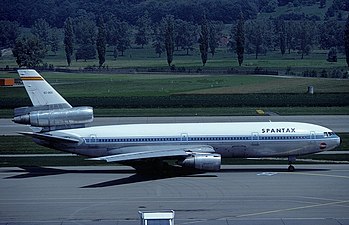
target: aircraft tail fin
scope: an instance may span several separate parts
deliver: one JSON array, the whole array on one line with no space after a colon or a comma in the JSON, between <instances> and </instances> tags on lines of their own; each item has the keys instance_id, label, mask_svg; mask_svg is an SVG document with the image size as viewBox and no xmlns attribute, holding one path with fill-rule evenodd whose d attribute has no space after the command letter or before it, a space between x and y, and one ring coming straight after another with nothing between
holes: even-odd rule
<instances>
[{"instance_id":1,"label":"aircraft tail fin","mask_svg":"<svg viewBox=\"0 0 349 225\"><path fill-rule=\"evenodd\" d=\"M17 71L18 72L28 94L30 98L33 105L34 106L58 105L60 105L60 108L73 108L53 87L35 70L31 69L22 69Z\"/></svg>"}]
</instances>

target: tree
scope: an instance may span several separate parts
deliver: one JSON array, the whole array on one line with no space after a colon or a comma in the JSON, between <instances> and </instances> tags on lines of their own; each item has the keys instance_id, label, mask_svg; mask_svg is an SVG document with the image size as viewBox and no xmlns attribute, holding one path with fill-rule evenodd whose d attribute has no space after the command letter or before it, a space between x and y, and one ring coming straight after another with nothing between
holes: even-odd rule
<instances>
[{"instance_id":1,"label":"tree","mask_svg":"<svg viewBox=\"0 0 349 225\"><path fill-rule=\"evenodd\" d=\"M345 47L346 61L349 68L349 14L348 16L345 27L344 34L344 45Z\"/></svg>"},{"instance_id":2,"label":"tree","mask_svg":"<svg viewBox=\"0 0 349 225\"><path fill-rule=\"evenodd\" d=\"M39 65L42 61L42 60L45 56L46 51L44 46L37 37L33 36L31 37L25 37L17 39L16 42L15 46L13 50L13 54L16 58L16 61L19 67L25 66L25 67L29 68L33 68Z\"/></svg>"},{"instance_id":3,"label":"tree","mask_svg":"<svg viewBox=\"0 0 349 225\"><path fill-rule=\"evenodd\" d=\"M199 42L199 47L201 55L201 59L204 67L207 61L208 51L208 26L206 17L205 16L201 25L201 28Z\"/></svg>"},{"instance_id":4,"label":"tree","mask_svg":"<svg viewBox=\"0 0 349 225\"><path fill-rule=\"evenodd\" d=\"M301 59L305 58L304 57L304 55L308 55L309 53L315 37L316 29L314 23L307 21L301 21L296 28L296 34L295 39L296 37L297 44L296 46L299 51L301 54Z\"/></svg>"},{"instance_id":5,"label":"tree","mask_svg":"<svg viewBox=\"0 0 349 225\"><path fill-rule=\"evenodd\" d=\"M80 45L95 45L96 35L96 24L94 18L94 16L83 11L79 13L82 14L74 19L73 22L73 26L76 43Z\"/></svg>"},{"instance_id":6,"label":"tree","mask_svg":"<svg viewBox=\"0 0 349 225\"><path fill-rule=\"evenodd\" d=\"M118 56L118 51L116 47L114 47L113 52L113 56L115 61Z\"/></svg>"},{"instance_id":7,"label":"tree","mask_svg":"<svg viewBox=\"0 0 349 225\"><path fill-rule=\"evenodd\" d=\"M243 15L244 14L240 13L240 17L238 23L236 27L235 38L235 44L236 48L235 49L238 59L239 66L241 66L243 62L244 57L245 41L244 24L244 20Z\"/></svg>"},{"instance_id":8,"label":"tree","mask_svg":"<svg viewBox=\"0 0 349 225\"><path fill-rule=\"evenodd\" d=\"M73 24L75 40L79 47L76 52L76 61L80 59L82 59L86 61L88 59L95 59L96 57L96 24L94 20L94 15L90 14L83 10L81 10L77 13L81 14L73 20Z\"/></svg>"},{"instance_id":9,"label":"tree","mask_svg":"<svg viewBox=\"0 0 349 225\"><path fill-rule=\"evenodd\" d=\"M50 44L51 28L49 24L47 23L45 19L37 19L31 29L31 32L44 44L47 49L49 49Z\"/></svg>"},{"instance_id":10,"label":"tree","mask_svg":"<svg viewBox=\"0 0 349 225\"><path fill-rule=\"evenodd\" d=\"M142 28L139 28L139 29L135 36L135 44L140 45L141 45L142 48L144 48L144 45L148 44L147 33L146 35L146 30L143 26Z\"/></svg>"},{"instance_id":11,"label":"tree","mask_svg":"<svg viewBox=\"0 0 349 225\"><path fill-rule=\"evenodd\" d=\"M324 49L330 49L331 47L335 47L339 48L343 46L344 45L343 32L343 26L342 26L335 20L328 20L330 21L325 21L319 28L319 43L321 48Z\"/></svg>"},{"instance_id":12,"label":"tree","mask_svg":"<svg viewBox=\"0 0 349 225\"><path fill-rule=\"evenodd\" d=\"M19 34L19 26L18 22L13 22L5 20L1 20L3 21L0 21L0 48L9 48L14 46L16 42L16 40Z\"/></svg>"},{"instance_id":13,"label":"tree","mask_svg":"<svg viewBox=\"0 0 349 225\"><path fill-rule=\"evenodd\" d=\"M66 57L67 63L69 67L71 64L71 58L73 54L74 49L73 42L73 29L72 20L70 17L66 19L64 27L64 42Z\"/></svg>"},{"instance_id":14,"label":"tree","mask_svg":"<svg viewBox=\"0 0 349 225\"><path fill-rule=\"evenodd\" d=\"M105 60L106 50L106 32L105 25L103 19L100 19L98 30L96 45L97 49L98 56L99 62L99 67L100 67L104 64Z\"/></svg>"},{"instance_id":15,"label":"tree","mask_svg":"<svg viewBox=\"0 0 349 225\"><path fill-rule=\"evenodd\" d=\"M128 49L130 46L131 40L130 42L130 37L131 35L129 26L127 22L121 22L115 17L114 17L108 21L106 25L106 36L107 44L116 47L119 52L121 52L122 57L124 55L124 51Z\"/></svg>"},{"instance_id":16,"label":"tree","mask_svg":"<svg viewBox=\"0 0 349 225\"><path fill-rule=\"evenodd\" d=\"M328 53L327 61L330 62L337 62L337 51L335 47L332 47Z\"/></svg>"},{"instance_id":17,"label":"tree","mask_svg":"<svg viewBox=\"0 0 349 225\"><path fill-rule=\"evenodd\" d=\"M178 19L175 22L174 30L175 34L175 45L177 49L180 48L186 50L186 54L189 55L189 50L193 50L193 46L196 41L196 26L191 23L192 22L188 22Z\"/></svg>"},{"instance_id":18,"label":"tree","mask_svg":"<svg viewBox=\"0 0 349 225\"><path fill-rule=\"evenodd\" d=\"M80 60L78 59L83 59L85 61L89 59L95 59L96 57L96 49L95 45L89 44L84 44L79 47L76 52L76 61Z\"/></svg>"},{"instance_id":19,"label":"tree","mask_svg":"<svg viewBox=\"0 0 349 225\"><path fill-rule=\"evenodd\" d=\"M163 19L164 33L164 38L165 48L167 55L167 62L170 67L172 62L173 61L174 45L174 20L173 16L169 16L169 15Z\"/></svg>"},{"instance_id":20,"label":"tree","mask_svg":"<svg viewBox=\"0 0 349 225\"><path fill-rule=\"evenodd\" d=\"M147 45L149 41L149 33L150 25L151 21L150 20L148 11L146 11L143 16L138 19L137 22L138 26L138 30L135 36L135 43L142 46L143 49L145 44L146 45Z\"/></svg>"},{"instance_id":21,"label":"tree","mask_svg":"<svg viewBox=\"0 0 349 225\"><path fill-rule=\"evenodd\" d=\"M272 49L274 50L276 46L276 44L275 44L278 40L277 32L274 29L274 27L271 20L260 19L262 20L257 20L249 21L246 25L246 30L245 28L246 36L246 49L248 53L255 53L255 58L257 59L260 53L261 54L266 54L267 50Z\"/></svg>"},{"instance_id":22,"label":"tree","mask_svg":"<svg viewBox=\"0 0 349 225\"><path fill-rule=\"evenodd\" d=\"M212 56L213 57L215 53L219 43L219 39L221 35L221 31L223 30L223 23L215 23L211 21L209 24L209 44L210 52Z\"/></svg>"},{"instance_id":23,"label":"tree","mask_svg":"<svg viewBox=\"0 0 349 225\"><path fill-rule=\"evenodd\" d=\"M281 20L279 35L279 41L281 54L284 55L286 50L286 39L285 35L286 31L285 24L284 20Z\"/></svg>"},{"instance_id":24,"label":"tree","mask_svg":"<svg viewBox=\"0 0 349 225\"><path fill-rule=\"evenodd\" d=\"M260 1L260 10L261 12L270 13L275 12L276 7L277 9L278 4L278 0L264 0Z\"/></svg>"},{"instance_id":25,"label":"tree","mask_svg":"<svg viewBox=\"0 0 349 225\"><path fill-rule=\"evenodd\" d=\"M285 38L286 44L286 49L288 49L288 53L290 54L291 53L291 49L295 49L295 31L296 27L294 23L291 21L285 23L286 30L285 28L286 34L286 40Z\"/></svg>"},{"instance_id":26,"label":"tree","mask_svg":"<svg viewBox=\"0 0 349 225\"><path fill-rule=\"evenodd\" d=\"M130 31L129 26L127 22L121 22L119 26L119 30L118 32L119 34L117 46L118 51L120 51L122 56L124 55L124 51L126 51L130 46L131 41L130 40Z\"/></svg>"},{"instance_id":27,"label":"tree","mask_svg":"<svg viewBox=\"0 0 349 225\"><path fill-rule=\"evenodd\" d=\"M59 37L60 32L59 29L55 28L53 28L52 30L51 28L50 38L50 42L51 50L55 55L57 51L58 51L60 47L60 43L58 42L60 42Z\"/></svg>"},{"instance_id":28,"label":"tree","mask_svg":"<svg viewBox=\"0 0 349 225\"><path fill-rule=\"evenodd\" d=\"M154 27L154 38L152 46L155 50L155 53L158 54L158 57L161 57L161 54L165 51L164 44L164 38L161 32L159 27Z\"/></svg>"}]
</instances>

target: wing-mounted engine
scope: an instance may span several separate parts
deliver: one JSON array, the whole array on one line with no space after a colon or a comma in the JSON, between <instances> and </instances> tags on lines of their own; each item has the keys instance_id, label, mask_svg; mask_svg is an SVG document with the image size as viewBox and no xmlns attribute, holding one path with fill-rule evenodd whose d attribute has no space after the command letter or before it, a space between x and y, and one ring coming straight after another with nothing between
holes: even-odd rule
<instances>
[{"instance_id":1,"label":"wing-mounted engine","mask_svg":"<svg viewBox=\"0 0 349 225\"><path fill-rule=\"evenodd\" d=\"M42 131L48 131L64 129L78 128L85 127L86 123L91 123L93 120L93 107L70 107L62 105L45 105L43 106L23 107L15 109L13 122L21 124L24 124L42 128Z\"/></svg>"},{"instance_id":2,"label":"wing-mounted engine","mask_svg":"<svg viewBox=\"0 0 349 225\"><path fill-rule=\"evenodd\" d=\"M193 154L189 156L183 160L179 161L178 164L184 167L194 168L196 169L208 171L216 171L220 170L221 162L221 156L220 154L202 153L196 153L198 154Z\"/></svg>"}]
</instances>

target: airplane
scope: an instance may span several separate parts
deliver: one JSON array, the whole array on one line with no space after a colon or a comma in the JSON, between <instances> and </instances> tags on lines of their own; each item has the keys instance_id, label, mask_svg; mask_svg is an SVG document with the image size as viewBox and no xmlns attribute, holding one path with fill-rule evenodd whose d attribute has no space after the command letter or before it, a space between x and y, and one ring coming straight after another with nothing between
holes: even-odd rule
<instances>
[{"instance_id":1,"label":"airplane","mask_svg":"<svg viewBox=\"0 0 349 225\"><path fill-rule=\"evenodd\" d=\"M97 126L85 126L93 121L93 107L72 107L37 71L30 69L20 69L18 72L31 101L34 106L15 108L13 121L16 123L30 125L34 132L20 132L20 134L32 137L33 141L37 144L61 151L87 156L90 160L102 160L108 162L116 162L134 167L138 172L144 169L161 170L164 160L176 160L176 167L205 171L220 171L222 158L252 158L275 157L287 157L289 164L288 171L295 171L293 164L297 157L329 150L336 148L340 143L340 138L331 130L321 126L308 123L290 122L241 122L219 123L178 123L156 124L136 124Z\"/></svg>"}]
</instances>

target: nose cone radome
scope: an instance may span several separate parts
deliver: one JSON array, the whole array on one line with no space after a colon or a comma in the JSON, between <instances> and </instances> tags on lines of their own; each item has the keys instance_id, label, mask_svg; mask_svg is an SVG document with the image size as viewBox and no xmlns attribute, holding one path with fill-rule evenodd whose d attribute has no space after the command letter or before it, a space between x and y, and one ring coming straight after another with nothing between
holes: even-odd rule
<instances>
[{"instance_id":1,"label":"nose cone radome","mask_svg":"<svg viewBox=\"0 0 349 225\"><path fill-rule=\"evenodd\" d=\"M337 146L335 147L337 147L342 144L342 140L338 135L337 138Z\"/></svg>"},{"instance_id":2,"label":"nose cone radome","mask_svg":"<svg viewBox=\"0 0 349 225\"><path fill-rule=\"evenodd\" d=\"M332 142L331 140L331 150L337 148L335 147L341 146L339 145L343 142L342 141L340 137L336 135L335 140L334 138Z\"/></svg>"}]
</instances>

